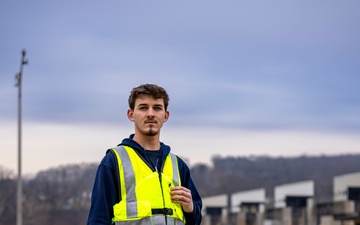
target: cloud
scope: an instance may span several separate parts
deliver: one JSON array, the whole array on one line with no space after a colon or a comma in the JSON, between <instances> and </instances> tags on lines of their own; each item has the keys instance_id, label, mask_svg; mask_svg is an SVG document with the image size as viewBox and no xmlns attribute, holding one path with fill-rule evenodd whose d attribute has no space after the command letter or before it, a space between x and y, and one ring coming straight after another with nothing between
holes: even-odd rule
<instances>
[{"instance_id":1,"label":"cloud","mask_svg":"<svg viewBox=\"0 0 360 225\"><path fill-rule=\"evenodd\" d=\"M218 156L225 157L229 156L238 157L254 156L289 157L301 155L331 155L351 153L357 153L359 146L358 135L354 134L290 131L265 131L242 129L227 129L216 127L184 126L174 125L170 120L163 128L161 139L164 143L171 146L172 151L188 161L192 165L199 163L211 164L213 157ZM63 165L86 162L100 162L108 148L116 146L133 131L133 124L128 122L109 125L107 124L83 124L25 123L23 128L22 154L23 168L23 174L33 174L41 170ZM1 125L0 135L3 139L1 143L3 155L0 160L0 165L15 171L17 160L17 143L15 134L17 128L10 123Z\"/></svg>"},{"instance_id":2,"label":"cloud","mask_svg":"<svg viewBox=\"0 0 360 225\"><path fill-rule=\"evenodd\" d=\"M141 2L119 1L104 3L90 1L64 2L0 3L0 27L1 35L0 50L3 56L0 62L0 123L16 123L17 93L14 77L19 70L21 49L26 48L29 62L24 68L23 85L23 109L24 123L80 125L109 125L126 123L127 99L131 88L143 83L156 83L165 87L170 95L171 126L175 129L193 128L245 130L251 132L319 132L337 134L358 135L360 130L360 94L358 90L360 66L358 62L360 51L360 30L355 28L360 26L359 2L352 0L344 2L326 1L292 3L283 1L240 2L232 0L224 2L202 0L194 2L189 1L175 2Z\"/></svg>"}]
</instances>

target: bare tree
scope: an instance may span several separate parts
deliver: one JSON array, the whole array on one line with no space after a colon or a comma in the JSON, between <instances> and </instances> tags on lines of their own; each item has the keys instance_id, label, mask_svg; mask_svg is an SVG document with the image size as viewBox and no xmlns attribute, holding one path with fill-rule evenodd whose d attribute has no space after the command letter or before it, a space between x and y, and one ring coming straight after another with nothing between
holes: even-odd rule
<instances>
[{"instance_id":1,"label":"bare tree","mask_svg":"<svg viewBox=\"0 0 360 225\"><path fill-rule=\"evenodd\" d=\"M15 204L16 194L16 182L14 179L14 172L1 166L0 167L0 225L5 224L11 224L15 223L15 219L16 217L15 212L16 212L15 208L16 208Z\"/></svg>"}]
</instances>

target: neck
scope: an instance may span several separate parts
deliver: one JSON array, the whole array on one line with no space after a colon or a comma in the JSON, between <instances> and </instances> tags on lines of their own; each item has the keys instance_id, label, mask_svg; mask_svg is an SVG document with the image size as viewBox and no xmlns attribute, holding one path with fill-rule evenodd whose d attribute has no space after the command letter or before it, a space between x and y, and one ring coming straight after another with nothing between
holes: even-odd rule
<instances>
[{"instance_id":1,"label":"neck","mask_svg":"<svg viewBox=\"0 0 360 225\"><path fill-rule=\"evenodd\" d=\"M158 135L154 136L145 136L137 135L135 134L133 138L134 142L135 141L145 149L148 150L153 150L155 151L160 149L160 144L159 137Z\"/></svg>"}]
</instances>

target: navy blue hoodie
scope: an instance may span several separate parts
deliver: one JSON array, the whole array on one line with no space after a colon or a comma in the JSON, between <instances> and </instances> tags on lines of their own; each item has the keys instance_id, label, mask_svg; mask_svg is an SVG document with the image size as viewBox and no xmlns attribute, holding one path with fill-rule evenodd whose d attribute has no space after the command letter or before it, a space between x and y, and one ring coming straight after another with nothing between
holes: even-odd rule
<instances>
[{"instance_id":1,"label":"navy blue hoodie","mask_svg":"<svg viewBox=\"0 0 360 225\"><path fill-rule=\"evenodd\" d=\"M88 218L87 225L108 225L112 224L113 210L113 206L121 200L119 184L119 177L117 167L117 162L115 156L110 150L106 154L98 167L94 183L91 199L91 204ZM201 213L202 201L200 196L194 184L190 175L190 170L183 160L178 157L178 163L182 186L183 186L191 190L194 207L193 213L188 213L184 212L186 219L186 225L200 225L202 217ZM136 142L133 139L134 133L129 138L125 138L119 145L124 145L133 148L148 165L152 167L150 160L146 154L144 149ZM162 164L167 156L170 152L170 147L161 142L161 146L158 167L158 171L161 171Z\"/></svg>"}]
</instances>

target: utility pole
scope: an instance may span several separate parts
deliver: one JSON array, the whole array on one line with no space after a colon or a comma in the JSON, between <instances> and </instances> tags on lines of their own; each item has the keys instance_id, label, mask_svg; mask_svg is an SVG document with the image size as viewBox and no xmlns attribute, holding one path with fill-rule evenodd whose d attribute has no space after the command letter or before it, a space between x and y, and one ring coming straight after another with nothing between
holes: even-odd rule
<instances>
[{"instance_id":1,"label":"utility pole","mask_svg":"<svg viewBox=\"0 0 360 225\"><path fill-rule=\"evenodd\" d=\"M17 82L15 86L18 87L18 169L17 190L17 211L16 224L18 225L22 225L22 178L21 173L22 169L21 164L21 127L21 111L22 113L21 106L21 95L22 79L23 65L24 65L28 64L28 60L25 59L26 53L25 49L23 49L22 52L22 57L20 65L20 72L16 74L15 78Z\"/></svg>"}]
</instances>

